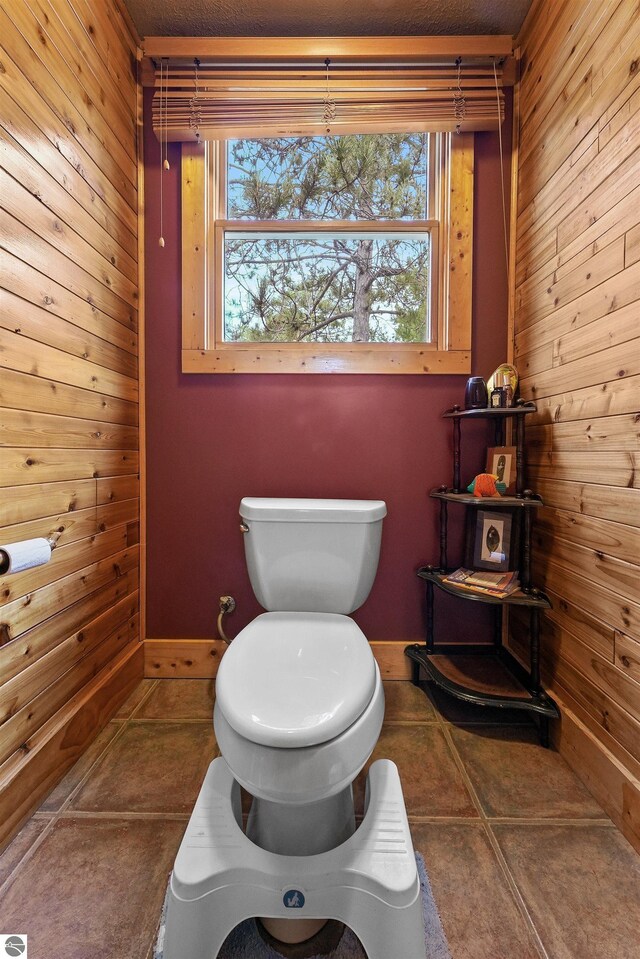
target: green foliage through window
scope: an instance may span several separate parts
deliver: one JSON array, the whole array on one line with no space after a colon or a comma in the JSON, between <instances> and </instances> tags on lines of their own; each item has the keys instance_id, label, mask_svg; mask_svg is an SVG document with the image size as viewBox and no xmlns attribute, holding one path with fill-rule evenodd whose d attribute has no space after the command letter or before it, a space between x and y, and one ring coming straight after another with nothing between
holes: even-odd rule
<instances>
[{"instance_id":1,"label":"green foliage through window","mask_svg":"<svg viewBox=\"0 0 640 959\"><path fill-rule=\"evenodd\" d=\"M430 339L430 304L433 244L429 227L418 227L429 216L429 136L425 134L308 137L229 141L227 148L227 219L237 221L237 227L227 224L224 241L224 337L227 342L424 342ZM407 230L390 224L389 231L372 231L371 224L383 221L407 224ZM273 230L273 222L286 220L288 229ZM330 229L329 224L337 220L343 225Z\"/></svg>"}]
</instances>

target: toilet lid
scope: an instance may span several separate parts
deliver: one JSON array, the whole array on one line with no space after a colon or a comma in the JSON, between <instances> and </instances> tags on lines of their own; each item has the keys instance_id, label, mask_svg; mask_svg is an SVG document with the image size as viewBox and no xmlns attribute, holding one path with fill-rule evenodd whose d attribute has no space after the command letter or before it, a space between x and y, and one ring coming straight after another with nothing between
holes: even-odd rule
<instances>
[{"instance_id":1,"label":"toilet lid","mask_svg":"<svg viewBox=\"0 0 640 959\"><path fill-rule=\"evenodd\" d=\"M347 616L329 613L272 612L260 615L238 634L223 656L216 678L216 701L226 720L238 733L252 742L275 747L304 747L328 741L343 732L364 712L372 697L375 685L375 661L366 638L354 621Z\"/></svg>"}]
</instances>

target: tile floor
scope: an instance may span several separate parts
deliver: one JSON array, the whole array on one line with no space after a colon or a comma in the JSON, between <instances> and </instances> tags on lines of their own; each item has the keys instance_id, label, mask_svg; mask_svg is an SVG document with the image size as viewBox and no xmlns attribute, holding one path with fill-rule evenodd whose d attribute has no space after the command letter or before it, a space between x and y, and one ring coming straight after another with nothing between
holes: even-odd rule
<instances>
[{"instance_id":1,"label":"tile floor","mask_svg":"<svg viewBox=\"0 0 640 959\"><path fill-rule=\"evenodd\" d=\"M374 755L392 758L400 769L415 846L424 856L453 959L637 959L640 954L640 859L556 752L540 749L532 726L495 724L494 717L438 694L432 698L408 683L386 683L386 723ZM0 858L0 933L28 933L30 959L149 959L169 871L206 768L217 750L211 723L214 682L191 680L145 680L74 768L53 791ZM356 786L356 801L362 803L362 781Z\"/></svg>"}]
</instances>

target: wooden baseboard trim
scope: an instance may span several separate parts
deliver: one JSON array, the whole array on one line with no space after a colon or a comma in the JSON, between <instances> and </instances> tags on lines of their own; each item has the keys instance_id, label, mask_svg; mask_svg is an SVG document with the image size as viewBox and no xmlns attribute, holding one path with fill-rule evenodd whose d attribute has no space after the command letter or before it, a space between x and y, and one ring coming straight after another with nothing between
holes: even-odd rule
<instances>
[{"instance_id":1,"label":"wooden baseboard trim","mask_svg":"<svg viewBox=\"0 0 640 959\"><path fill-rule=\"evenodd\" d=\"M222 640L200 639L159 639L147 638L144 642L144 678L184 678L205 679L214 678L226 646Z\"/></svg>"},{"instance_id":2,"label":"wooden baseboard trim","mask_svg":"<svg viewBox=\"0 0 640 959\"><path fill-rule=\"evenodd\" d=\"M144 674L146 678L215 678L220 660L227 646L222 640L200 639L157 639L147 638L144 643ZM406 642L392 641L372 641L370 645L380 668L382 678L386 680L405 680L411 678L410 662L404 654Z\"/></svg>"},{"instance_id":3,"label":"wooden baseboard trim","mask_svg":"<svg viewBox=\"0 0 640 959\"><path fill-rule=\"evenodd\" d=\"M64 776L124 702L143 677L144 659L142 645L137 640L97 674L94 679L75 695L0 767L0 850L10 841L22 824L38 807L44 798Z\"/></svg>"},{"instance_id":4,"label":"wooden baseboard trim","mask_svg":"<svg viewBox=\"0 0 640 959\"><path fill-rule=\"evenodd\" d=\"M553 695L561 711L561 722L552 722L551 727L554 746L604 809L634 848L640 853L640 783L606 747L595 736L562 700L554 688Z\"/></svg>"}]
</instances>

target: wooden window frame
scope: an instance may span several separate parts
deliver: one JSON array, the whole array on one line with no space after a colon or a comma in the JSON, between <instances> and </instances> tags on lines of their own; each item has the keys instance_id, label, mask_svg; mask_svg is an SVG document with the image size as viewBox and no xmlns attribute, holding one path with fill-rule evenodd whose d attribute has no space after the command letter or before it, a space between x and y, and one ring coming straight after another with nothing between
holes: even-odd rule
<instances>
[{"instance_id":1,"label":"wooden window frame","mask_svg":"<svg viewBox=\"0 0 640 959\"><path fill-rule=\"evenodd\" d=\"M440 149L440 196L436 198L437 218L423 221L378 222L366 224L350 221L327 223L326 230L352 230L430 232L437 243L435 289L437 308L431 324L436 336L435 343L229 343L222 340L222 236L224 229L254 229L250 221L225 221L221 214L226 211L222 170L224 141L213 141L207 145L182 143L182 371L189 373L318 373L466 374L471 373L473 176L474 162L473 133L449 136L450 149ZM290 231L294 225L284 220L269 225L274 230Z\"/></svg>"}]
</instances>

